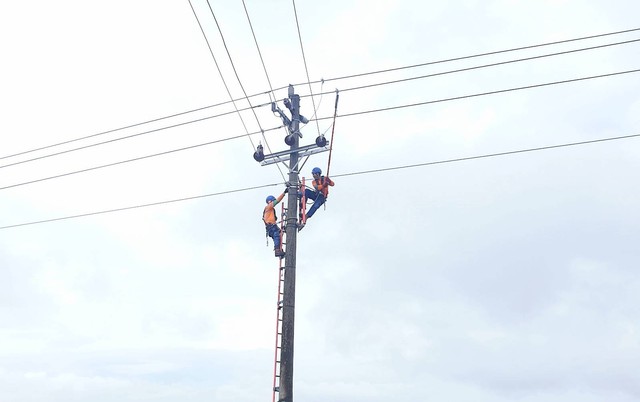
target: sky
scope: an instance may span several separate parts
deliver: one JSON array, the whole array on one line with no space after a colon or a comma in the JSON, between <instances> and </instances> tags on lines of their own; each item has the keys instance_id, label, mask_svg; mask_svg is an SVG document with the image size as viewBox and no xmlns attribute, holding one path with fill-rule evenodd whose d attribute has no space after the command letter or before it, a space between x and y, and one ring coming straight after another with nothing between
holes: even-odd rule
<instances>
[{"instance_id":1,"label":"sky","mask_svg":"<svg viewBox=\"0 0 640 402\"><path fill-rule=\"evenodd\" d=\"M289 83L301 96L301 114L316 118L302 128L301 144L312 144L319 133L334 134L330 174L335 183L326 202L297 238L294 397L298 401L625 402L640 400L640 350L639 203L640 137L616 138L640 134L640 72L640 41L640 30L507 52L501 51L640 28L640 3L630 0L317 1L251 0L242 1L37 1L0 3L0 170L0 402L247 401L271 400L278 264L260 218L266 196L282 192L286 166L262 166L251 158L259 142L275 152L285 150L285 130L268 105L275 98L281 108ZM327 172L327 152L312 156L301 170L306 178L315 165ZM340 94L336 121L332 126L336 89Z\"/></svg>"}]
</instances>

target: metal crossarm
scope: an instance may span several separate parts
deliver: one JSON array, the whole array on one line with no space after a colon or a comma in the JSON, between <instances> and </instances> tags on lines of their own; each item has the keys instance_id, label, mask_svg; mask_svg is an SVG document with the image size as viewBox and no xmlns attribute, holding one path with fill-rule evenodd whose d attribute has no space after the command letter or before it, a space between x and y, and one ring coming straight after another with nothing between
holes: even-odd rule
<instances>
[{"instance_id":1,"label":"metal crossarm","mask_svg":"<svg viewBox=\"0 0 640 402\"><path fill-rule=\"evenodd\" d=\"M323 152L329 151L329 144L322 147L318 147L316 144L312 144L304 146L291 150L282 151L266 155L264 155L264 160L260 162L262 166L283 162L290 160L292 152L297 152L299 158L304 157Z\"/></svg>"}]
</instances>

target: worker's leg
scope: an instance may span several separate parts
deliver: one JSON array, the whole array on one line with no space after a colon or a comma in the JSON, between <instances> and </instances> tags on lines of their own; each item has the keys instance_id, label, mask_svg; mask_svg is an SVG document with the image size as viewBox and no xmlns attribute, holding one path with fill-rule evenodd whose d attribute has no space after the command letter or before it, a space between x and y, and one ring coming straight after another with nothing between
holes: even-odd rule
<instances>
[{"instance_id":1,"label":"worker's leg","mask_svg":"<svg viewBox=\"0 0 640 402\"><path fill-rule=\"evenodd\" d=\"M280 231L277 225L273 224L271 226L270 224L268 228L269 232L269 236L273 239L274 245L274 250L278 250L280 247Z\"/></svg>"},{"instance_id":2,"label":"worker's leg","mask_svg":"<svg viewBox=\"0 0 640 402\"><path fill-rule=\"evenodd\" d=\"M311 218L318 208L325 202L325 198L323 194L319 193L316 193L315 200L313 204L309 210L306 215L307 219Z\"/></svg>"}]
</instances>

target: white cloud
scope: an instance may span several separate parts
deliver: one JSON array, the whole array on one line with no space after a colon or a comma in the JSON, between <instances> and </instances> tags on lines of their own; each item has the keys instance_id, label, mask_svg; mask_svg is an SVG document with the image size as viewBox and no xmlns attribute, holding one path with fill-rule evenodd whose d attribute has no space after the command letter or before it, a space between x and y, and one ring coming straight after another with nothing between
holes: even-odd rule
<instances>
[{"instance_id":1,"label":"white cloud","mask_svg":"<svg viewBox=\"0 0 640 402\"><path fill-rule=\"evenodd\" d=\"M312 401L440 400L473 401L629 401L638 399L638 282L635 278L639 196L634 186L637 164L635 139L353 176L348 173L632 134L637 128L638 91L632 74L341 118L337 120L331 172L336 182L326 207L318 211L298 237L296 317L296 397ZM252 401L270 395L276 308L277 262L265 240L260 216L266 195L283 190L282 185L0 231L0 401ZM8 3L0 6L0 41L5 52L0 82L2 156L227 101L228 96L188 3L111 2L106 6L68 0L61 3ZM567 0L532 3L505 1L424 4L420 2L296 2L311 81L631 28L637 6L630 0L604 6ZM276 168L256 165L248 139L241 138L3 190L2 226L259 186L283 181ZM352 91L353 87L585 46L587 41L324 83L323 91L341 90L339 115L635 68L634 44ZM227 112L231 114L4 168L0 187L241 135L246 132L232 106L228 104L0 161L0 165ZM274 88L306 81L291 3L250 1L247 6ZM241 5L212 5L247 93L264 92L268 85ZM242 96L206 2L193 1L233 97ZM270 111L267 94L252 99L261 126L266 129L282 124ZM333 115L334 97L331 92L315 102L320 118ZM274 152L285 149L282 130L264 133ZM327 167L327 153L315 156L302 168ZM314 121L303 128L303 144L312 142L317 130ZM254 114L242 112L248 131L259 130ZM590 45L634 38L629 34L590 41ZM312 115L312 100L302 97L302 114ZM296 85L297 93L308 95L307 85ZM321 131L332 121L321 120Z\"/></svg>"}]
</instances>

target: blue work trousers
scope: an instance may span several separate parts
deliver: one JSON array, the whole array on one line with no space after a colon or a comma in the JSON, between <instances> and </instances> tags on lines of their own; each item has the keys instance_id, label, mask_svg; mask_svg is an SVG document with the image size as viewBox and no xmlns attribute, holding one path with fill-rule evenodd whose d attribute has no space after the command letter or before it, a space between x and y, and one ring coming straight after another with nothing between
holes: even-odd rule
<instances>
[{"instance_id":1,"label":"blue work trousers","mask_svg":"<svg viewBox=\"0 0 640 402\"><path fill-rule=\"evenodd\" d=\"M320 192L312 190L307 188L305 191L305 198L314 200L313 204L306 214L307 219L311 218L316 211L320 206L324 204L325 200L325 196Z\"/></svg>"},{"instance_id":2,"label":"blue work trousers","mask_svg":"<svg viewBox=\"0 0 640 402\"><path fill-rule=\"evenodd\" d=\"M268 224L267 226L266 224L266 229L268 236L272 238L274 243L274 250L278 250L280 247L280 231L279 227L275 224Z\"/></svg>"}]
</instances>

